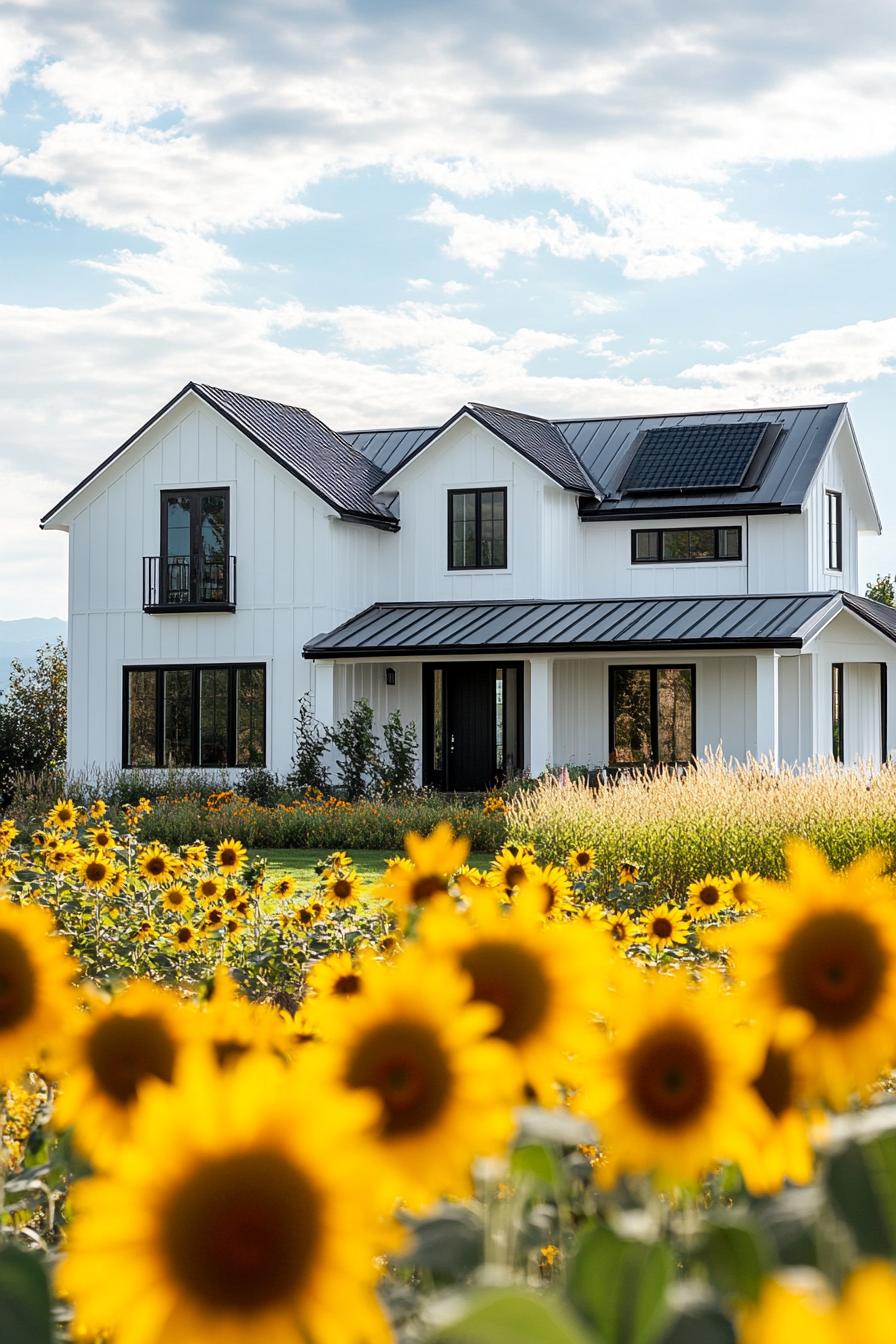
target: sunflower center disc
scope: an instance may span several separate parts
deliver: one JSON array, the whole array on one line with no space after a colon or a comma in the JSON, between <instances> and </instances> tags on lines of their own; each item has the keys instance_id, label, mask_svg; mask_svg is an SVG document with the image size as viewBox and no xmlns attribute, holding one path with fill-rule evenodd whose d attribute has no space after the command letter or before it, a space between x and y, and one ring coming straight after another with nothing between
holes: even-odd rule
<instances>
[{"instance_id":1,"label":"sunflower center disc","mask_svg":"<svg viewBox=\"0 0 896 1344\"><path fill-rule=\"evenodd\" d=\"M886 953L873 926L860 916L848 910L813 917L797 930L781 955L778 973L780 984L787 1002L808 1012L823 1026L835 1030L847 1029L859 1022L873 1009L884 987L887 967Z\"/></svg>"},{"instance_id":2,"label":"sunflower center disc","mask_svg":"<svg viewBox=\"0 0 896 1344\"><path fill-rule=\"evenodd\" d=\"M25 948L13 934L3 930L0 934L0 1029L7 1030L13 1028L29 1014L34 1005L36 985L33 966Z\"/></svg>"},{"instance_id":3,"label":"sunflower center disc","mask_svg":"<svg viewBox=\"0 0 896 1344\"><path fill-rule=\"evenodd\" d=\"M530 1035L540 1026L550 1006L550 985L536 957L523 948L501 941L484 940L464 951L460 965L473 979L473 999L494 1004L501 1011L502 1019L491 1035L512 1043L518 1043Z\"/></svg>"},{"instance_id":4,"label":"sunflower center disc","mask_svg":"<svg viewBox=\"0 0 896 1344\"><path fill-rule=\"evenodd\" d=\"M753 1083L753 1087L766 1107L776 1119L780 1117L792 1104L794 1081L792 1066L788 1054L771 1046L767 1052L762 1070Z\"/></svg>"},{"instance_id":5,"label":"sunflower center disc","mask_svg":"<svg viewBox=\"0 0 896 1344\"><path fill-rule=\"evenodd\" d=\"M662 917L658 917L653 922L652 927L652 931L655 937L663 939L669 938L673 931L671 922L668 918Z\"/></svg>"},{"instance_id":6,"label":"sunflower center disc","mask_svg":"<svg viewBox=\"0 0 896 1344\"><path fill-rule=\"evenodd\" d=\"M349 1086L371 1088L378 1094L383 1105L382 1130L386 1137L397 1137L427 1128L438 1118L451 1094L453 1080L449 1062L441 1044L432 1030L419 1023L397 1021L375 1027L358 1042L349 1063L346 1079Z\"/></svg>"},{"instance_id":7,"label":"sunflower center disc","mask_svg":"<svg viewBox=\"0 0 896 1344\"><path fill-rule=\"evenodd\" d=\"M163 1212L162 1239L172 1275L207 1308L248 1314L272 1306L300 1289L311 1271L321 1229L320 1202L310 1182L286 1158L274 1152L256 1151L207 1161L177 1188Z\"/></svg>"},{"instance_id":8,"label":"sunflower center disc","mask_svg":"<svg viewBox=\"0 0 896 1344\"><path fill-rule=\"evenodd\" d=\"M628 1058L628 1083L633 1102L642 1117L652 1124L667 1128L684 1126L698 1116L710 1099L712 1088L712 1070L705 1046L696 1034L685 1026L659 1028L636 1046Z\"/></svg>"},{"instance_id":9,"label":"sunflower center disc","mask_svg":"<svg viewBox=\"0 0 896 1344\"><path fill-rule=\"evenodd\" d=\"M341 996L351 996L359 993L361 986L361 977L356 973L352 972L338 976L333 983L332 990L333 994Z\"/></svg>"},{"instance_id":10,"label":"sunflower center disc","mask_svg":"<svg viewBox=\"0 0 896 1344\"><path fill-rule=\"evenodd\" d=\"M154 1015L136 1016L113 1015L99 1022L90 1034L87 1046L87 1059L99 1085L105 1093L121 1106L129 1106L135 1101L139 1084L151 1076L169 1084L172 1079L176 1052L174 1041L162 1021Z\"/></svg>"},{"instance_id":11,"label":"sunflower center disc","mask_svg":"<svg viewBox=\"0 0 896 1344\"><path fill-rule=\"evenodd\" d=\"M412 899L414 903L420 905L424 904L437 894L444 893L447 889L445 879L436 875L425 875L415 879L411 888Z\"/></svg>"}]
</instances>

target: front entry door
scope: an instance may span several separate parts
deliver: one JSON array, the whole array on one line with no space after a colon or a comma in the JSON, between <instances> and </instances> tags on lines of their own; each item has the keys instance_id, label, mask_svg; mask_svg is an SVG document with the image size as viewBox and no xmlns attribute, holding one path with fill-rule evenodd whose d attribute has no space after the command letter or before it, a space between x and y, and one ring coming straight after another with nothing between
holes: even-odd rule
<instances>
[{"instance_id":1,"label":"front entry door","mask_svg":"<svg viewBox=\"0 0 896 1344\"><path fill-rule=\"evenodd\" d=\"M424 782L439 789L464 792L486 790L521 768L522 752L522 667L517 664L458 663L424 666Z\"/></svg>"}]
</instances>

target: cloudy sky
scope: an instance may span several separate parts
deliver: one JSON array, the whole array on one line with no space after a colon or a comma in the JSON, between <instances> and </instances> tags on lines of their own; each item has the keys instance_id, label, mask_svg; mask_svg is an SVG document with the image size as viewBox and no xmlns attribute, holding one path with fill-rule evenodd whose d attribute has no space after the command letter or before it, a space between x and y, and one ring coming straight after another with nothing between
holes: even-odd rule
<instances>
[{"instance_id":1,"label":"cloudy sky","mask_svg":"<svg viewBox=\"0 0 896 1344\"><path fill-rule=\"evenodd\" d=\"M755 0L729 7L712 0L567 0L386 3L382 0L127 0L4 0L0 5L0 402L0 617L65 615L65 538L37 531L36 518L190 378L308 406L336 428L439 422L469 398L560 416L810 402L848 396L888 531L863 547L865 576L896 567L896 266L896 31L891 0Z\"/></svg>"}]
</instances>

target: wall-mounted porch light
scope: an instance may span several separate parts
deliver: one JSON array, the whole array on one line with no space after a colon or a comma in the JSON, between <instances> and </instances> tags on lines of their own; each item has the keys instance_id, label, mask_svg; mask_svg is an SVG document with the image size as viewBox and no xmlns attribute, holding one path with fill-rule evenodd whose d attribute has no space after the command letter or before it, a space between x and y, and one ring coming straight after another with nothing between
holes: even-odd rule
<instances>
[{"instance_id":1,"label":"wall-mounted porch light","mask_svg":"<svg viewBox=\"0 0 896 1344\"><path fill-rule=\"evenodd\" d=\"M395 669L391 667L387 667L385 670L385 681L388 686L394 686L396 683L396 673Z\"/></svg>"}]
</instances>

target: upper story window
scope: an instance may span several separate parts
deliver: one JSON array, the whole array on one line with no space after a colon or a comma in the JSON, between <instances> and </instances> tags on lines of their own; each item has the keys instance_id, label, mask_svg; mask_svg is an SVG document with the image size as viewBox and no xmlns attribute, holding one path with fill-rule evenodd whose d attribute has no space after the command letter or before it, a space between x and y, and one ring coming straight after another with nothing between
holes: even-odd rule
<instances>
[{"instance_id":1,"label":"upper story window","mask_svg":"<svg viewBox=\"0 0 896 1344\"><path fill-rule=\"evenodd\" d=\"M448 569L504 569L507 565L507 491L504 487L488 489L452 490L448 491Z\"/></svg>"},{"instance_id":2,"label":"upper story window","mask_svg":"<svg viewBox=\"0 0 896 1344\"><path fill-rule=\"evenodd\" d=\"M738 561L742 559L742 530L740 526L662 529L637 529L632 531L632 563L679 563L701 561Z\"/></svg>"},{"instance_id":3,"label":"upper story window","mask_svg":"<svg viewBox=\"0 0 896 1344\"><path fill-rule=\"evenodd\" d=\"M261 766L265 765L266 711L266 670L264 665L219 665L130 667L124 669L124 729L123 760L124 766L149 768Z\"/></svg>"},{"instance_id":4,"label":"upper story window","mask_svg":"<svg viewBox=\"0 0 896 1344\"><path fill-rule=\"evenodd\" d=\"M230 498L228 488L217 487L209 490L165 490L161 494L160 555L144 559L144 607L148 610L191 610L233 608L235 601L235 560L229 553L230 527Z\"/></svg>"},{"instance_id":5,"label":"upper story window","mask_svg":"<svg viewBox=\"0 0 896 1344\"><path fill-rule=\"evenodd\" d=\"M840 572L842 565L842 493L828 490L826 494L827 569Z\"/></svg>"}]
</instances>

